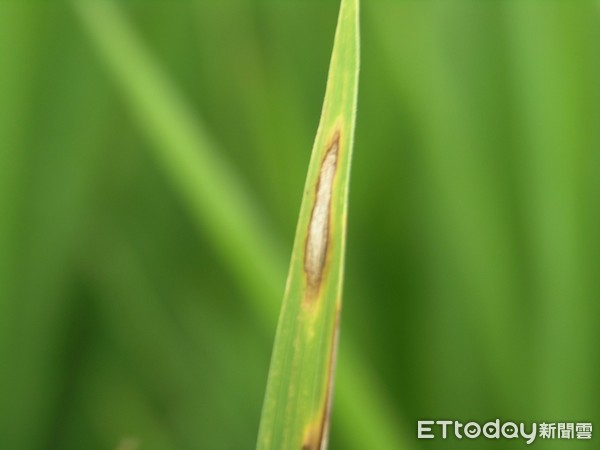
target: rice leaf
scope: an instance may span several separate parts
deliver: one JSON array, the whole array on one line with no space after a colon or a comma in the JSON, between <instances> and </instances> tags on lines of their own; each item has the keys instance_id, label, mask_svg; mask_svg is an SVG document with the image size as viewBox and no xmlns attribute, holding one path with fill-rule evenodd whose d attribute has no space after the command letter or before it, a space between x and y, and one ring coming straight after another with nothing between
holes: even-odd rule
<instances>
[{"instance_id":1,"label":"rice leaf","mask_svg":"<svg viewBox=\"0 0 600 450\"><path fill-rule=\"evenodd\" d=\"M324 104L309 166L284 298L277 330L257 446L257 450L282 449L323 450L327 447L328 428L331 406L341 302L349 177L355 120L358 82L359 54L358 0L342 0L331 61Z\"/></svg>"}]
</instances>

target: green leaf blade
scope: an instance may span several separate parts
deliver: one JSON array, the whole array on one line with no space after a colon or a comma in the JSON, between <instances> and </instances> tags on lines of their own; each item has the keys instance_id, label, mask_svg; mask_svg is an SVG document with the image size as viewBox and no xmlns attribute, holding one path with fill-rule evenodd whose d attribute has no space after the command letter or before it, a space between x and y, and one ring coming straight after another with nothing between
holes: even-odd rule
<instances>
[{"instance_id":1,"label":"green leaf blade","mask_svg":"<svg viewBox=\"0 0 600 450\"><path fill-rule=\"evenodd\" d=\"M287 283L273 353L257 446L258 450L284 449L321 450L326 449L340 312L346 228L348 190L358 87L359 49L358 0L342 0L321 118L310 161Z\"/></svg>"}]
</instances>

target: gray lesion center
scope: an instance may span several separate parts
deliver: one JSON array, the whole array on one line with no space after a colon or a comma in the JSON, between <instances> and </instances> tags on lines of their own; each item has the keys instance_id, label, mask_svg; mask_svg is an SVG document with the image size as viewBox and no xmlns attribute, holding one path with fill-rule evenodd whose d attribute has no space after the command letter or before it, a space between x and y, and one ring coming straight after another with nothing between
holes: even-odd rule
<instances>
[{"instance_id":1,"label":"gray lesion center","mask_svg":"<svg viewBox=\"0 0 600 450\"><path fill-rule=\"evenodd\" d=\"M325 156L322 162L319 174L315 196L315 200L308 228L308 232L306 242L304 267L309 286L313 287L318 287L321 281L325 266L329 241L330 214L332 194L338 159L339 143L339 135L336 135Z\"/></svg>"}]
</instances>

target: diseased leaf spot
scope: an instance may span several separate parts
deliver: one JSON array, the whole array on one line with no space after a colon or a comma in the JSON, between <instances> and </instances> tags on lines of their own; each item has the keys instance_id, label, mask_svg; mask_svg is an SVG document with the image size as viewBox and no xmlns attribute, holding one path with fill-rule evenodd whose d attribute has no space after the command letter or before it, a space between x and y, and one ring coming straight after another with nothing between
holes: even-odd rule
<instances>
[{"instance_id":1,"label":"diseased leaf spot","mask_svg":"<svg viewBox=\"0 0 600 450\"><path fill-rule=\"evenodd\" d=\"M308 285L311 290L316 290L320 285L325 267L329 242L329 235L331 204L334 181L337 167L340 135L338 130L334 136L322 162L318 178L314 204L308 228L305 252L304 268L307 278Z\"/></svg>"},{"instance_id":2,"label":"diseased leaf spot","mask_svg":"<svg viewBox=\"0 0 600 450\"><path fill-rule=\"evenodd\" d=\"M329 359L326 382L326 389L324 402L319 415L315 421L308 428L305 433L301 450L324 450L327 448L329 433L329 423L331 415L332 402L333 398L333 383L335 375L335 366L339 334L340 309L338 308L336 312L335 326L329 354Z\"/></svg>"}]
</instances>

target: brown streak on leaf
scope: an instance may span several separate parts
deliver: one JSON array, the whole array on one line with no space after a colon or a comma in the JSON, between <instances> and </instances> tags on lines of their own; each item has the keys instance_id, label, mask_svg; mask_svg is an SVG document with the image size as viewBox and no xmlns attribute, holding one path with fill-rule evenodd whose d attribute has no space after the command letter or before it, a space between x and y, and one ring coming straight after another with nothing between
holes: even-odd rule
<instances>
[{"instance_id":1,"label":"brown streak on leaf","mask_svg":"<svg viewBox=\"0 0 600 450\"><path fill-rule=\"evenodd\" d=\"M327 376L327 386L325 394L324 403L321 412L316 421L311 424L307 431L302 445L301 450L326 450L329 433L329 426L333 396L333 388L335 372L335 366L339 334L339 329L340 311L338 306L336 313L334 332L330 349Z\"/></svg>"}]
</instances>

